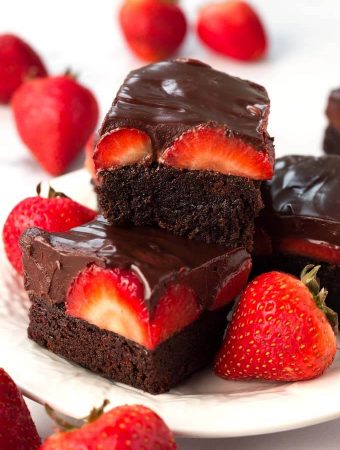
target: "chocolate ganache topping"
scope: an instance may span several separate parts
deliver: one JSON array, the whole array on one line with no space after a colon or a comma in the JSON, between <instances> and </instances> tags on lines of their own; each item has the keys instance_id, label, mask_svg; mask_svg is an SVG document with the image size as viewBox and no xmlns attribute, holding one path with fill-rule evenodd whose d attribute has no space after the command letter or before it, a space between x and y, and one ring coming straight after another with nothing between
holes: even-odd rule
<instances>
[{"instance_id":1,"label":"chocolate ganache topping","mask_svg":"<svg viewBox=\"0 0 340 450\"><path fill-rule=\"evenodd\" d=\"M130 73L119 90L111 108L104 121L100 134L102 135L116 128L123 127L130 127L139 129L149 134L155 148L158 152L170 145L174 139L190 128L203 124L224 125L228 134L241 137L260 150L273 143L266 132L270 103L266 90L261 86L251 82L230 76L196 60L184 59L160 62L143 67Z\"/></svg>"},{"instance_id":2,"label":"chocolate ganache topping","mask_svg":"<svg viewBox=\"0 0 340 450\"><path fill-rule=\"evenodd\" d=\"M264 197L266 209L262 217L261 222L270 228L271 233L275 235L298 235L302 237L328 242L336 245L340 245L340 156L332 155L319 157L296 155L290 155L277 160L275 166L275 175L273 180L266 182L264 189Z\"/></svg>"},{"instance_id":3,"label":"chocolate ganache topping","mask_svg":"<svg viewBox=\"0 0 340 450\"><path fill-rule=\"evenodd\" d=\"M25 286L31 296L42 298L53 303L64 303L69 285L79 272L92 263L105 267L121 268L134 270L144 283L146 301L151 310L169 282L177 280L191 286L202 299L210 300L212 293L228 275L238 270L243 263L249 260L249 255L243 248L228 252L225 247L188 240L174 236L156 228L118 228L110 226L103 217L99 216L96 220L65 233L48 233L36 228L27 229L21 239L25 277Z\"/></svg>"}]
</instances>

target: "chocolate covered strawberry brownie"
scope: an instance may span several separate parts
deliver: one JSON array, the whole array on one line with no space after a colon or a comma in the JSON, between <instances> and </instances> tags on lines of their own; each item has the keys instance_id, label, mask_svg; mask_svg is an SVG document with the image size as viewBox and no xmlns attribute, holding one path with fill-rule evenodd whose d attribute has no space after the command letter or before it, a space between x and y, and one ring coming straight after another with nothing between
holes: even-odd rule
<instances>
[{"instance_id":1,"label":"chocolate covered strawberry brownie","mask_svg":"<svg viewBox=\"0 0 340 450\"><path fill-rule=\"evenodd\" d=\"M328 289L327 304L336 311L340 313L340 170L340 156L332 155L319 157L296 155L292 155L277 159L275 167L275 176L271 182L266 183L263 190L265 207L257 224L257 233L254 258L254 272L258 273L269 270L281 270L298 276L306 264L321 265L318 275L322 285Z\"/></svg>"},{"instance_id":2,"label":"chocolate covered strawberry brownie","mask_svg":"<svg viewBox=\"0 0 340 450\"><path fill-rule=\"evenodd\" d=\"M32 302L30 313L29 337L45 348L112 380L122 382L154 394L166 391L199 369L211 362L221 342L226 325L227 315L233 300L240 292L246 283L251 266L250 255L243 249L227 250L221 246L188 240L175 236L157 228L113 227L100 215L96 220L64 233L49 233L36 228L30 228L22 235L21 242L26 289Z\"/></svg>"},{"instance_id":3,"label":"chocolate covered strawberry brownie","mask_svg":"<svg viewBox=\"0 0 340 450\"><path fill-rule=\"evenodd\" d=\"M148 65L130 73L119 90L114 102L103 123L94 156L94 161L98 178L97 189L101 210L110 223L118 225L158 226L176 235L201 241L251 249L253 243L254 219L262 207L260 188L261 181L272 178L274 155L273 141L267 132L267 126L270 104L266 89L254 83L230 76L198 61L190 60L174 60Z\"/></svg>"}]
</instances>

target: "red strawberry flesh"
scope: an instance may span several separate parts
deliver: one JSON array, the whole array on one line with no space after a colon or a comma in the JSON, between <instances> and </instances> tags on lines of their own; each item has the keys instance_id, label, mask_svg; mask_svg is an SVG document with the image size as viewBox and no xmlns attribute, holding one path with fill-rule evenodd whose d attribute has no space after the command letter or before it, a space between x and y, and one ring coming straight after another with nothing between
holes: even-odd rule
<instances>
[{"instance_id":1,"label":"red strawberry flesh","mask_svg":"<svg viewBox=\"0 0 340 450\"><path fill-rule=\"evenodd\" d=\"M274 250L283 253L288 253L308 257L313 259L313 260L326 262L330 264L340 264L340 247L335 245L324 242L299 238L288 237L282 238L273 241Z\"/></svg>"},{"instance_id":2,"label":"red strawberry flesh","mask_svg":"<svg viewBox=\"0 0 340 450\"><path fill-rule=\"evenodd\" d=\"M150 313L145 304L144 291L144 286L136 274L129 270L115 269L106 269L94 265L83 270L72 283L67 294L66 310L69 315L80 318L101 328L114 332L151 350L180 330L191 323L199 317L201 310L194 293L190 288L180 285L170 285L165 293L159 300L154 310Z\"/></svg>"},{"instance_id":3,"label":"red strawberry flesh","mask_svg":"<svg viewBox=\"0 0 340 450\"><path fill-rule=\"evenodd\" d=\"M107 133L99 140L93 157L96 170L107 169L112 169L116 167L134 164L140 162L144 162L152 159L152 147L150 137L145 133L137 129L129 128L120 128Z\"/></svg>"},{"instance_id":4,"label":"red strawberry flesh","mask_svg":"<svg viewBox=\"0 0 340 450\"><path fill-rule=\"evenodd\" d=\"M243 1L226 1L218 3L209 3L203 7L199 14L197 25L197 32L202 41L208 46L217 52L235 59L245 61L251 61L256 60L264 56L267 50L268 45L268 41L264 27L259 17L252 7L247 3Z\"/></svg>"},{"instance_id":5,"label":"red strawberry flesh","mask_svg":"<svg viewBox=\"0 0 340 450\"><path fill-rule=\"evenodd\" d=\"M185 36L187 28L186 19L181 9L174 0L125 0L122 5L119 15L120 24L125 38L130 47L139 58L151 62L167 58L173 54L181 44Z\"/></svg>"},{"instance_id":6,"label":"red strawberry flesh","mask_svg":"<svg viewBox=\"0 0 340 450\"><path fill-rule=\"evenodd\" d=\"M66 432L60 432L48 438L40 448L40 450L84 450L88 449L115 450L140 450L138 449L151 450L159 449L166 450L176 450L176 446L175 441L171 432L162 419L155 413L147 407L140 405L123 405L115 408L105 413L96 420L78 429Z\"/></svg>"},{"instance_id":7,"label":"red strawberry flesh","mask_svg":"<svg viewBox=\"0 0 340 450\"><path fill-rule=\"evenodd\" d=\"M47 75L46 69L42 61L36 52L25 42L17 36L10 34L2 34L0 37L0 103L5 103L9 102L16 89L26 80L37 77L43 77Z\"/></svg>"},{"instance_id":8,"label":"red strawberry flesh","mask_svg":"<svg viewBox=\"0 0 340 450\"><path fill-rule=\"evenodd\" d=\"M97 122L99 113L97 101L91 91L80 84L71 75L48 77L26 81L15 93L12 100L12 105L15 121L20 137L43 168L53 175L61 175L69 165L83 149Z\"/></svg>"},{"instance_id":9,"label":"red strawberry flesh","mask_svg":"<svg viewBox=\"0 0 340 450\"><path fill-rule=\"evenodd\" d=\"M325 315L308 289L301 281L290 275L278 272L270 272L259 276L250 283L242 294L227 331L224 343L216 358L215 373L222 378L233 379L249 379L258 378L279 381L294 381L310 379L321 375L332 362L336 353L336 338L332 328Z\"/></svg>"},{"instance_id":10,"label":"red strawberry flesh","mask_svg":"<svg viewBox=\"0 0 340 450\"><path fill-rule=\"evenodd\" d=\"M221 127L198 127L184 133L174 142L172 146L166 149L160 158L160 162L166 165L184 169L199 170L208 170L230 175L239 176L259 180L271 179L273 175L273 167L271 155L265 150L259 151L239 138L228 136L226 130Z\"/></svg>"},{"instance_id":11,"label":"red strawberry flesh","mask_svg":"<svg viewBox=\"0 0 340 450\"><path fill-rule=\"evenodd\" d=\"M3 450L37 450L40 444L40 439L28 409L19 390L13 381L3 369L0 369L0 448Z\"/></svg>"},{"instance_id":12,"label":"red strawberry flesh","mask_svg":"<svg viewBox=\"0 0 340 450\"><path fill-rule=\"evenodd\" d=\"M214 300L212 304L209 309L213 310L217 309L226 305L235 299L239 295L246 284L252 267L251 260L246 260L243 264L237 271L230 274L224 281L220 287Z\"/></svg>"}]
</instances>

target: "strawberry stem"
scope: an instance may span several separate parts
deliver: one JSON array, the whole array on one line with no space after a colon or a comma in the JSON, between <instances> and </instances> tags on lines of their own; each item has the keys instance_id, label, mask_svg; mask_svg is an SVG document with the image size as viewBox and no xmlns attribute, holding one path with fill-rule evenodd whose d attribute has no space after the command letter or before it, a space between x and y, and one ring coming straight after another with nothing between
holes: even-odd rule
<instances>
[{"instance_id":1,"label":"strawberry stem","mask_svg":"<svg viewBox=\"0 0 340 450\"><path fill-rule=\"evenodd\" d=\"M77 429L81 427L85 424L91 423L98 419L104 412L106 406L110 403L109 400L105 399L102 404L102 405L97 408L95 407L90 411L89 415L79 420L79 427L69 422L63 418L51 407L47 404L45 404L45 409L50 418L55 422L58 427L60 431L71 431Z\"/></svg>"},{"instance_id":2,"label":"strawberry stem","mask_svg":"<svg viewBox=\"0 0 340 450\"><path fill-rule=\"evenodd\" d=\"M77 429L77 427L61 417L54 409L47 404L45 404L45 410L49 417L55 422L58 427L60 431L70 431L76 429Z\"/></svg>"},{"instance_id":3,"label":"strawberry stem","mask_svg":"<svg viewBox=\"0 0 340 450\"><path fill-rule=\"evenodd\" d=\"M79 76L79 74L75 72L74 73L70 67L67 67L64 73L64 76L68 77L74 80L77 80Z\"/></svg>"},{"instance_id":4,"label":"strawberry stem","mask_svg":"<svg viewBox=\"0 0 340 450\"><path fill-rule=\"evenodd\" d=\"M58 197L68 198L64 193L55 191L49 184L48 187L47 198L49 199L53 198ZM42 182L41 182L37 185L36 189L37 195L40 196L41 196L42 186Z\"/></svg>"},{"instance_id":5,"label":"strawberry stem","mask_svg":"<svg viewBox=\"0 0 340 450\"><path fill-rule=\"evenodd\" d=\"M328 292L325 288L320 289L320 283L317 274L321 266L307 265L302 271L300 277L301 281L304 283L311 293L319 309L323 311L335 334L338 335L338 317L337 313L327 306L325 302Z\"/></svg>"}]
</instances>

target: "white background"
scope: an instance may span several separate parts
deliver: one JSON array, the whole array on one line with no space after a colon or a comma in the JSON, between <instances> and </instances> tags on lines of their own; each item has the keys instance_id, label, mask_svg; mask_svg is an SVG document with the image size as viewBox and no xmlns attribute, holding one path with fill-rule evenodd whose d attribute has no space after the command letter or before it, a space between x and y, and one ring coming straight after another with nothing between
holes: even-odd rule
<instances>
[{"instance_id":1,"label":"white background","mask_svg":"<svg viewBox=\"0 0 340 450\"><path fill-rule=\"evenodd\" d=\"M258 82L266 87L272 100L272 111L270 119L270 132L275 138L277 154L292 153L320 153L323 131L325 126L324 109L329 90L340 85L340 5L338 0L315 0L257 1L251 3L258 7L269 32L271 47L268 58L264 62L253 64L239 64L213 54L198 43L194 33L189 36L179 54L201 59L224 71ZM99 100L103 117L126 73L141 64L129 51L122 40L115 20L120 0L0 0L0 32L14 32L26 39L37 49L44 58L50 71L56 74L70 67L79 74L80 80L92 88ZM6 213L40 181L48 177L33 160L17 137L9 108L0 106L0 223L4 220ZM296 431L267 436L214 441L180 440L180 449L222 449L245 450L272 449L331 450L339 448L340 434L340 421ZM42 409L29 403L42 435L50 434L51 426ZM193 22L200 4L205 4L204 0L183 0L182 4ZM73 167L82 164L80 159Z\"/></svg>"}]
</instances>

